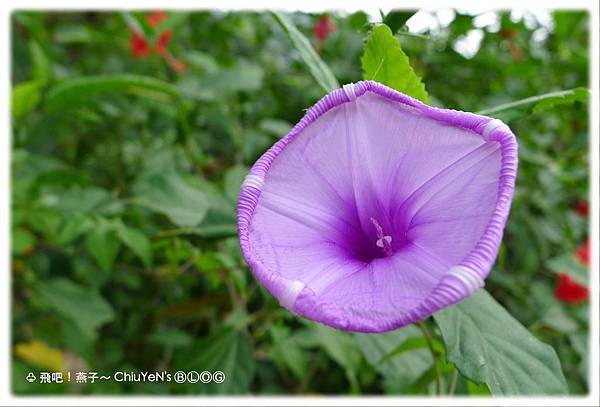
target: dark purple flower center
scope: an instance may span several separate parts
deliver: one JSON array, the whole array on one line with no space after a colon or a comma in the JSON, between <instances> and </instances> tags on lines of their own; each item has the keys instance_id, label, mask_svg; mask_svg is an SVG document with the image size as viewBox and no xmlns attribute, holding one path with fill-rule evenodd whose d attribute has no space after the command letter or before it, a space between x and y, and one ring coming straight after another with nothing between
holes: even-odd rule
<instances>
[{"instance_id":1,"label":"dark purple flower center","mask_svg":"<svg viewBox=\"0 0 600 407\"><path fill-rule=\"evenodd\" d=\"M377 217L373 216L367 217L365 222L357 216L351 228L346 225L338 230L341 242L340 246L344 248L345 256L351 259L358 260L365 263L369 263L374 260L390 257L402 250L409 242L407 238L407 229L402 222L391 222L387 216L379 214Z\"/></svg>"}]
</instances>

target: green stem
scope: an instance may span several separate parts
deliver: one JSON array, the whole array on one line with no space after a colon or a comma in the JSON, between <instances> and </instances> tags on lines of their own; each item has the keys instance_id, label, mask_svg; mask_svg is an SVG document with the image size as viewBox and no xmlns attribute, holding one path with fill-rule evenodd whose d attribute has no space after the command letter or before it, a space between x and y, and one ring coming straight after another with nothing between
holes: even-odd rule
<instances>
[{"instance_id":1,"label":"green stem","mask_svg":"<svg viewBox=\"0 0 600 407\"><path fill-rule=\"evenodd\" d=\"M189 234L194 234L195 232L194 228L186 227L180 227L182 228L177 228L159 231L152 237L157 238L165 238Z\"/></svg>"},{"instance_id":2,"label":"green stem","mask_svg":"<svg viewBox=\"0 0 600 407\"><path fill-rule=\"evenodd\" d=\"M433 339L427 327L423 321L418 321L417 324L423 333L432 356L433 361L436 373L436 394L441 396L441 370L437 353L434 348L433 343Z\"/></svg>"},{"instance_id":3,"label":"green stem","mask_svg":"<svg viewBox=\"0 0 600 407\"><path fill-rule=\"evenodd\" d=\"M449 396L453 396L455 393L457 383L458 375L458 371L455 366L452 373L452 374L450 386L448 393Z\"/></svg>"},{"instance_id":4,"label":"green stem","mask_svg":"<svg viewBox=\"0 0 600 407\"><path fill-rule=\"evenodd\" d=\"M538 103L540 101L550 97L560 97L570 95L574 92L574 89L552 92L531 97L504 104L490 108L479 111L477 114L486 115L496 114L496 113L507 110L520 107Z\"/></svg>"}]
</instances>

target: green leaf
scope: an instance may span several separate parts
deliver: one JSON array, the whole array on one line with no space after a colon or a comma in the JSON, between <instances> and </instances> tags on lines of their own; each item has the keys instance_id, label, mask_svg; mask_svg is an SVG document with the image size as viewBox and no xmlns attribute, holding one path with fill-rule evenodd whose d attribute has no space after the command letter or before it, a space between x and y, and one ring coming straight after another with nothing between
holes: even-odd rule
<instances>
[{"instance_id":1,"label":"green leaf","mask_svg":"<svg viewBox=\"0 0 600 407\"><path fill-rule=\"evenodd\" d=\"M149 341L159 344L167 346L178 347L182 347L190 345L193 343L193 339L191 335L185 331L179 329L171 328L169 329L162 329L154 331L149 337Z\"/></svg>"},{"instance_id":2,"label":"green leaf","mask_svg":"<svg viewBox=\"0 0 600 407\"><path fill-rule=\"evenodd\" d=\"M340 87L339 83L330 69L319 56L313 48L309 41L296 27L290 18L286 15L277 11L271 11L272 15L289 37L313 76L324 90L328 92Z\"/></svg>"},{"instance_id":3,"label":"green leaf","mask_svg":"<svg viewBox=\"0 0 600 407\"><path fill-rule=\"evenodd\" d=\"M554 94L548 94L535 103L533 110L534 113L550 110L557 106L568 105L578 102L584 103L589 101L590 96L590 92L587 88L579 87L567 91L557 92Z\"/></svg>"},{"instance_id":4,"label":"green leaf","mask_svg":"<svg viewBox=\"0 0 600 407\"><path fill-rule=\"evenodd\" d=\"M72 217L80 213L87 214L112 214L120 209L121 203L117 200L115 192L110 192L98 187L83 187L75 186L70 188L49 188L44 191L43 196L44 203L49 207L55 208L68 218Z\"/></svg>"},{"instance_id":5,"label":"green leaf","mask_svg":"<svg viewBox=\"0 0 600 407\"><path fill-rule=\"evenodd\" d=\"M113 230L105 224L102 221L97 227L91 230L86 236L85 245L86 245L86 249L98 263L102 269L107 272L112 271L114 262L118 253L120 247L120 243L114 230Z\"/></svg>"},{"instance_id":6,"label":"green leaf","mask_svg":"<svg viewBox=\"0 0 600 407\"><path fill-rule=\"evenodd\" d=\"M179 89L168 83L152 77L130 74L108 74L104 75L81 77L76 77L64 80L53 86L49 91L46 100L46 106L50 108L58 109L79 104L83 101L100 94L113 93L132 93L149 96L157 93L165 96L177 98L181 96L186 96L194 99L198 99L194 93Z\"/></svg>"},{"instance_id":7,"label":"green leaf","mask_svg":"<svg viewBox=\"0 0 600 407\"><path fill-rule=\"evenodd\" d=\"M136 188L136 194L132 201L134 203L148 208L154 211L164 214L175 224L179 226L197 226L204 218L209 207L207 195L196 185L186 181L181 174L173 171L163 174L158 174L149 178L146 182Z\"/></svg>"},{"instance_id":8,"label":"green leaf","mask_svg":"<svg viewBox=\"0 0 600 407\"><path fill-rule=\"evenodd\" d=\"M320 343L329 355L333 359L342 366L353 373L356 373L356 369L360 361L360 355L359 350L354 340L351 335L345 332L324 326L319 324L315 327L316 334Z\"/></svg>"},{"instance_id":9,"label":"green leaf","mask_svg":"<svg viewBox=\"0 0 600 407\"><path fill-rule=\"evenodd\" d=\"M364 79L376 81L388 86L425 103L428 103L428 96L425 87L420 78L416 75L409 62L408 58L401 49L399 42L394 36L389 27L384 24L378 24L374 26L365 46L365 50L361 60Z\"/></svg>"},{"instance_id":10,"label":"green leaf","mask_svg":"<svg viewBox=\"0 0 600 407\"><path fill-rule=\"evenodd\" d=\"M562 105L569 105L578 102L586 103L589 100L590 92L587 88L579 87L578 88L548 93L527 98L479 111L478 114L497 117L507 121L519 119L533 113L546 111Z\"/></svg>"},{"instance_id":11,"label":"green leaf","mask_svg":"<svg viewBox=\"0 0 600 407\"><path fill-rule=\"evenodd\" d=\"M259 66L247 63L239 67L227 69L220 69L214 72L208 74L201 80L201 86L205 89L213 91L216 94L225 94L244 91L254 91L258 90L262 87L264 74L263 69Z\"/></svg>"},{"instance_id":12,"label":"green leaf","mask_svg":"<svg viewBox=\"0 0 600 407\"><path fill-rule=\"evenodd\" d=\"M410 351L415 349L426 348L429 346L426 338L422 336L420 337L416 337L410 338L401 343L397 348L381 359L380 364L404 352ZM445 350L443 345L444 344L434 338L432 342L435 351L439 354L444 354Z\"/></svg>"},{"instance_id":13,"label":"green leaf","mask_svg":"<svg viewBox=\"0 0 600 407\"><path fill-rule=\"evenodd\" d=\"M200 389L197 385L192 386L194 392L200 391L212 394L247 394L255 371L255 364L251 342L247 335L233 328L227 327L220 330L195 344L191 350L182 353L176 364L178 369L185 370L209 371L214 372L218 370L224 372L225 378L224 383L211 383L203 385Z\"/></svg>"},{"instance_id":14,"label":"green leaf","mask_svg":"<svg viewBox=\"0 0 600 407\"><path fill-rule=\"evenodd\" d=\"M275 363L290 370L298 379L304 379L306 376L308 371L306 358L295 335L291 334L289 328L282 326L274 326L269 330L273 341L273 347L270 353Z\"/></svg>"},{"instance_id":15,"label":"green leaf","mask_svg":"<svg viewBox=\"0 0 600 407\"><path fill-rule=\"evenodd\" d=\"M361 359L359 348L356 343L351 334L341 331L319 324L313 324L308 328L300 331L295 335L295 339L300 346L307 347L320 347L328 354L330 358L343 367L347 378L350 384L352 392L358 392L359 386L357 376Z\"/></svg>"},{"instance_id":16,"label":"green leaf","mask_svg":"<svg viewBox=\"0 0 600 407\"><path fill-rule=\"evenodd\" d=\"M29 250L34 247L36 240L34 235L30 232L22 228L13 228L12 233L11 250L13 254L24 254Z\"/></svg>"},{"instance_id":17,"label":"green leaf","mask_svg":"<svg viewBox=\"0 0 600 407\"><path fill-rule=\"evenodd\" d=\"M566 312L563 309L560 304L555 304L545 311L541 320L542 323L547 327L549 327L559 332L566 333L572 333L577 331L578 325L576 321Z\"/></svg>"},{"instance_id":18,"label":"green leaf","mask_svg":"<svg viewBox=\"0 0 600 407\"><path fill-rule=\"evenodd\" d=\"M260 130L276 137L281 138L285 136L292 129L292 125L288 122L284 120L278 119L263 119L259 124Z\"/></svg>"},{"instance_id":19,"label":"green leaf","mask_svg":"<svg viewBox=\"0 0 600 407\"><path fill-rule=\"evenodd\" d=\"M478 384L473 382L469 380L466 380L467 388L467 392L469 395L476 396L490 396L491 394L490 390L489 389L485 383Z\"/></svg>"},{"instance_id":20,"label":"green leaf","mask_svg":"<svg viewBox=\"0 0 600 407\"><path fill-rule=\"evenodd\" d=\"M57 243L63 245L69 244L80 236L86 233L94 227L94 223L90 217L82 214L83 213L76 213L75 215L69 218L64 226L60 232Z\"/></svg>"},{"instance_id":21,"label":"green leaf","mask_svg":"<svg viewBox=\"0 0 600 407\"><path fill-rule=\"evenodd\" d=\"M237 236L237 225L234 223L222 223L218 224L202 225L198 227L188 228L183 228L159 232L157 235L161 237L173 235L197 235L208 239L213 238L217 239Z\"/></svg>"},{"instance_id":22,"label":"green leaf","mask_svg":"<svg viewBox=\"0 0 600 407\"><path fill-rule=\"evenodd\" d=\"M383 24L387 25L391 29L392 33L396 33L400 29L405 26L406 22L414 15L419 11L417 10L409 10L397 9L393 9L383 18Z\"/></svg>"},{"instance_id":23,"label":"green leaf","mask_svg":"<svg viewBox=\"0 0 600 407\"><path fill-rule=\"evenodd\" d=\"M53 74L52 69L51 63L41 47L37 42L33 41L29 44L30 51L33 67L33 74L32 72L33 79L41 85L45 85L51 82Z\"/></svg>"},{"instance_id":24,"label":"green leaf","mask_svg":"<svg viewBox=\"0 0 600 407\"><path fill-rule=\"evenodd\" d=\"M25 81L27 82L22 82L12 88L12 112L15 118L18 119L35 109L40 100L40 93L41 85L35 81Z\"/></svg>"},{"instance_id":25,"label":"green leaf","mask_svg":"<svg viewBox=\"0 0 600 407\"><path fill-rule=\"evenodd\" d=\"M447 350L447 359L457 367L464 376L478 383L486 383L493 395L536 395L567 394L568 390L559 360L553 348L537 339L501 306L484 290L479 290L469 298L458 304L434 314L435 319L441 331Z\"/></svg>"},{"instance_id":26,"label":"green leaf","mask_svg":"<svg viewBox=\"0 0 600 407\"><path fill-rule=\"evenodd\" d=\"M152 267L152 248L149 240L143 232L138 229L127 226L120 222L118 222L115 228L117 235L121 242L135 253L142 261L147 268Z\"/></svg>"},{"instance_id":27,"label":"green leaf","mask_svg":"<svg viewBox=\"0 0 600 407\"><path fill-rule=\"evenodd\" d=\"M89 26L80 24L63 22L63 23L57 25L54 31L54 37L57 43L62 44L83 44L88 45L94 42L99 42L99 35Z\"/></svg>"},{"instance_id":28,"label":"green leaf","mask_svg":"<svg viewBox=\"0 0 600 407\"><path fill-rule=\"evenodd\" d=\"M179 30L185 30L185 26L188 22L190 16L190 12L185 12L180 10L172 13L168 13L167 18L162 21L157 27L153 27L155 32L157 36L165 31L169 29L176 33Z\"/></svg>"},{"instance_id":29,"label":"green leaf","mask_svg":"<svg viewBox=\"0 0 600 407\"><path fill-rule=\"evenodd\" d=\"M237 200L241 185L245 176L248 174L249 169L242 165L237 165L230 168L225 174L224 184L226 196L232 201L237 203Z\"/></svg>"},{"instance_id":30,"label":"green leaf","mask_svg":"<svg viewBox=\"0 0 600 407\"><path fill-rule=\"evenodd\" d=\"M212 55L195 50L187 51L184 57L186 62L193 68L201 72L206 73L213 73L219 70L218 64L216 60Z\"/></svg>"},{"instance_id":31,"label":"green leaf","mask_svg":"<svg viewBox=\"0 0 600 407\"><path fill-rule=\"evenodd\" d=\"M412 384L428 370L433 364L431 355L428 349L415 349L397 354L390 358L385 357L392 353L405 343L422 337L420 330L413 325L409 325L400 329L380 334L367 334L359 333L353 334L360 350L366 358L367 362L381 374L395 383L394 390L400 392Z\"/></svg>"},{"instance_id":32,"label":"green leaf","mask_svg":"<svg viewBox=\"0 0 600 407\"><path fill-rule=\"evenodd\" d=\"M131 31L142 35L149 34L145 31L150 31L146 21L143 19L138 19L132 12L123 11L118 14L123 18L125 23Z\"/></svg>"},{"instance_id":33,"label":"green leaf","mask_svg":"<svg viewBox=\"0 0 600 407\"><path fill-rule=\"evenodd\" d=\"M106 323L114 319L114 313L112 308L108 302L96 291L76 284L64 278L58 278L46 282L40 283L39 290L39 295L60 315L74 323L84 334L90 337L96 337L97 333L97 329Z\"/></svg>"},{"instance_id":34,"label":"green leaf","mask_svg":"<svg viewBox=\"0 0 600 407\"><path fill-rule=\"evenodd\" d=\"M575 255L568 253L552 258L545 263L546 267L555 273L560 274L567 274L578 282L583 285L589 285L589 272L587 267L580 262L578 260Z\"/></svg>"}]
</instances>

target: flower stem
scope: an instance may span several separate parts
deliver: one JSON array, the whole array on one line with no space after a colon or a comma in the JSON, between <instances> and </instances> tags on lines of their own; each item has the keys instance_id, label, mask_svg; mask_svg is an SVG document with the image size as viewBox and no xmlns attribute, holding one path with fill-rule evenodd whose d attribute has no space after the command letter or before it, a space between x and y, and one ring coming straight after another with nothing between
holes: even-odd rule
<instances>
[{"instance_id":1,"label":"flower stem","mask_svg":"<svg viewBox=\"0 0 600 407\"><path fill-rule=\"evenodd\" d=\"M454 395L456 388L458 376L458 371L455 366L452 373L452 374L449 391L448 390L448 395L450 396L454 396Z\"/></svg>"},{"instance_id":2,"label":"flower stem","mask_svg":"<svg viewBox=\"0 0 600 407\"><path fill-rule=\"evenodd\" d=\"M427 327L423 321L418 321L418 325L422 332L426 340L428 346L431 353L436 373L436 394L441 396L441 370L438 355L434 348L433 343L433 339Z\"/></svg>"}]
</instances>

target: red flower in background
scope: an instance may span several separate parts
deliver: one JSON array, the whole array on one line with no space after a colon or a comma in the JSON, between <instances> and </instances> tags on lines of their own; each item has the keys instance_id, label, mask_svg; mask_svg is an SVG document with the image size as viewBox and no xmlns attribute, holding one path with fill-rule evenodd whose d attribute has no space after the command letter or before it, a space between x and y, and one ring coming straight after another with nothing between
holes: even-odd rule
<instances>
[{"instance_id":1,"label":"red flower in background","mask_svg":"<svg viewBox=\"0 0 600 407\"><path fill-rule=\"evenodd\" d=\"M156 42L155 48L157 53L162 56L164 56L167 52L167 45L170 40L172 36L172 32L169 28L160 34L160 35Z\"/></svg>"},{"instance_id":2,"label":"red flower in background","mask_svg":"<svg viewBox=\"0 0 600 407\"><path fill-rule=\"evenodd\" d=\"M588 288L580 284L575 280L566 274L559 274L559 280L555 288L554 295L556 299L560 300L572 305L576 305L589 299L589 292Z\"/></svg>"},{"instance_id":3,"label":"red flower in background","mask_svg":"<svg viewBox=\"0 0 600 407\"><path fill-rule=\"evenodd\" d=\"M576 213L582 217L588 217L589 213L589 202L584 200L579 200L581 201L576 202L574 206L574 209Z\"/></svg>"},{"instance_id":4,"label":"red flower in background","mask_svg":"<svg viewBox=\"0 0 600 407\"><path fill-rule=\"evenodd\" d=\"M557 299L573 305L575 305L585 301L589 298L589 291L587 287L578 283L577 281L566 274L561 273L559 276L559 280L555 288L554 295ZM584 266L589 266L589 252L590 244L589 239L575 251L575 256Z\"/></svg>"},{"instance_id":5,"label":"red flower in background","mask_svg":"<svg viewBox=\"0 0 600 407\"><path fill-rule=\"evenodd\" d=\"M514 43L513 43L510 48L510 52L512 57L515 61L520 61L522 58L522 52L520 47Z\"/></svg>"},{"instance_id":6,"label":"red flower in background","mask_svg":"<svg viewBox=\"0 0 600 407\"><path fill-rule=\"evenodd\" d=\"M152 27L156 27L166 19L167 15L165 11L161 10L162 11L155 11L146 16L146 20L148 24Z\"/></svg>"},{"instance_id":7,"label":"red flower in background","mask_svg":"<svg viewBox=\"0 0 600 407\"><path fill-rule=\"evenodd\" d=\"M132 35L130 42L131 54L135 59L139 59L147 57L154 51L165 60L174 71L179 72L183 72L187 69L187 65L183 62L175 58L169 51L167 46L173 35L172 29L166 29L159 34L154 46L150 46L143 34L139 32L137 28L131 27ZM155 27L161 24L167 17L166 11L157 11L151 13L146 16L146 21L151 27Z\"/></svg>"},{"instance_id":8,"label":"red flower in background","mask_svg":"<svg viewBox=\"0 0 600 407\"><path fill-rule=\"evenodd\" d=\"M130 40L130 47L132 56L136 59L140 59L150 55L151 49L149 45L143 36L139 34L134 32Z\"/></svg>"},{"instance_id":9,"label":"red flower in background","mask_svg":"<svg viewBox=\"0 0 600 407\"><path fill-rule=\"evenodd\" d=\"M585 244L579 247L575 252L576 256L581 263L587 266L589 266L589 253L590 243L589 239L588 239Z\"/></svg>"},{"instance_id":10,"label":"red flower in background","mask_svg":"<svg viewBox=\"0 0 600 407\"><path fill-rule=\"evenodd\" d=\"M321 43L325 41L329 36L331 34L336 31L336 26L334 20L330 16L326 15L321 15L315 24L313 28L313 33L317 40Z\"/></svg>"}]
</instances>

